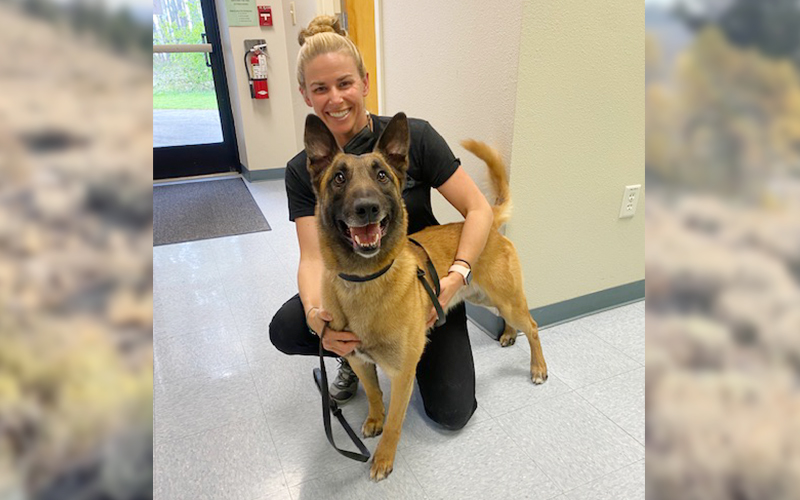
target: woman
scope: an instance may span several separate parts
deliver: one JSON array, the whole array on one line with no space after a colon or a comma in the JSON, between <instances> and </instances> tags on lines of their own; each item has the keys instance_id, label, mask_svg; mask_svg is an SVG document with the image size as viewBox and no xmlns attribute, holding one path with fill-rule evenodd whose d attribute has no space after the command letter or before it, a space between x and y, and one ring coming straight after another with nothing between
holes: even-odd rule
<instances>
[{"instance_id":1,"label":"woman","mask_svg":"<svg viewBox=\"0 0 800 500\"><path fill-rule=\"evenodd\" d=\"M369 78L358 50L339 28L335 18L319 15L299 37L301 48L296 66L299 89L305 101L323 121L333 134L339 146L347 153L360 154L370 152L390 118L371 115L366 111L365 99L369 92ZM456 258L474 264L484 247L492 224L492 210L484 196L463 169L442 137L425 120L409 119L411 143L407 184L403 196L408 212L409 234L438 223L433 214L430 202L430 188L435 188L466 218ZM332 316L321 307L321 279L323 268L314 213L316 201L306 167L306 155L304 150L287 163L286 184L291 220L295 222L301 254L298 275L299 294L283 305L270 323L270 339L278 349L288 354L318 354L320 339L315 335ZM464 304L449 311L445 324L429 332L430 340L417 367L417 379L426 412L431 419L448 429L461 429L476 410L474 367L467 328ZM328 329L322 342L327 355L345 357L358 346L359 340L353 333ZM348 401L356 393L357 379L343 357L338 376L331 386L330 394L338 402ZM464 279L459 273L452 272L441 278L440 302L445 306L464 283ZM430 327L435 321L435 309L431 306Z\"/></svg>"}]
</instances>

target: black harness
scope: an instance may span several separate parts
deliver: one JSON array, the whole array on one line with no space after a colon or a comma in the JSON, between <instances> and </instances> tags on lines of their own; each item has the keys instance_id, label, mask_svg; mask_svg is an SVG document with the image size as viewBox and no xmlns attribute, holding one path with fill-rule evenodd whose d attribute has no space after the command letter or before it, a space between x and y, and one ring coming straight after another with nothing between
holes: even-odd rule
<instances>
[{"instance_id":1,"label":"black harness","mask_svg":"<svg viewBox=\"0 0 800 500\"><path fill-rule=\"evenodd\" d=\"M324 361L322 340L329 324L326 321L320 335L319 351L320 367L313 370L314 380L322 396L323 419L326 436L331 445L341 454L348 458L362 462L369 461L370 453L346 420L336 402L330 398L328 387L327 376ZM438 316L435 326L441 326L445 321L445 314L439 302L440 285L438 275L428 253L422 245L416 240L409 238L410 242L422 249L426 257L426 265L433 287L427 282L425 270L418 268L417 276L430 298L436 310ZM358 449L360 453L341 449L335 445L332 433L330 413L335 416ZM393 264L394 260L384 268L373 274L366 276L359 276L340 273L338 276L346 281L355 282L366 282L376 279L386 273Z\"/></svg>"}]
</instances>

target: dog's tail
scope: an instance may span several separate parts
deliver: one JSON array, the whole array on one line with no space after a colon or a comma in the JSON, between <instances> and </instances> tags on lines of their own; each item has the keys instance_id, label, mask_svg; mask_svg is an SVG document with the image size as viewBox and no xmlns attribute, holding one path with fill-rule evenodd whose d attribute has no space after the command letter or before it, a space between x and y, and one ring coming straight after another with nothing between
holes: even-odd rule
<instances>
[{"instance_id":1,"label":"dog's tail","mask_svg":"<svg viewBox=\"0 0 800 500\"><path fill-rule=\"evenodd\" d=\"M505 165L498 151L486 144L472 139L468 139L461 142L463 147L485 162L488 168L490 181L496 198L493 204L494 220L493 225L496 229L507 222L511 214L511 205L510 190Z\"/></svg>"}]
</instances>

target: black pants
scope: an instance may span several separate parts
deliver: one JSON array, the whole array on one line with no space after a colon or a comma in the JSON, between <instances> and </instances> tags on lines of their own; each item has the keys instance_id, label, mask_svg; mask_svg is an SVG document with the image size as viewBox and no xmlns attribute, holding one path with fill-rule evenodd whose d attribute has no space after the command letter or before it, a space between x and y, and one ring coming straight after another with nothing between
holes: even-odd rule
<instances>
[{"instance_id":1,"label":"black pants","mask_svg":"<svg viewBox=\"0 0 800 500\"><path fill-rule=\"evenodd\" d=\"M475 396L475 371L466 322L465 306L461 304L448 313L446 323L429 333L430 342L426 346L417 368L417 380L427 415L434 421L446 428L456 430L461 428L467 423L477 407ZM305 319L304 308L298 294L281 306L270 324L270 340L282 352L293 355L319 355L319 338L309 331ZM327 356L337 355L326 351Z\"/></svg>"}]
</instances>

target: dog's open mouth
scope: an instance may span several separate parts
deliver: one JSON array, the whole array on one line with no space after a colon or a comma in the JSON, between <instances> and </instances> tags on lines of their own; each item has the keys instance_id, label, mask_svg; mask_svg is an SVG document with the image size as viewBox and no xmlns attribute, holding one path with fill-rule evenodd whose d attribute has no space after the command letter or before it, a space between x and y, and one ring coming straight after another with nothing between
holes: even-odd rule
<instances>
[{"instance_id":1,"label":"dog's open mouth","mask_svg":"<svg viewBox=\"0 0 800 500\"><path fill-rule=\"evenodd\" d=\"M379 250L382 237L385 236L389 221L388 215L379 223L373 223L363 226L349 226L342 221L339 222L342 233L351 244L354 250L361 255L370 257L375 255Z\"/></svg>"}]
</instances>

